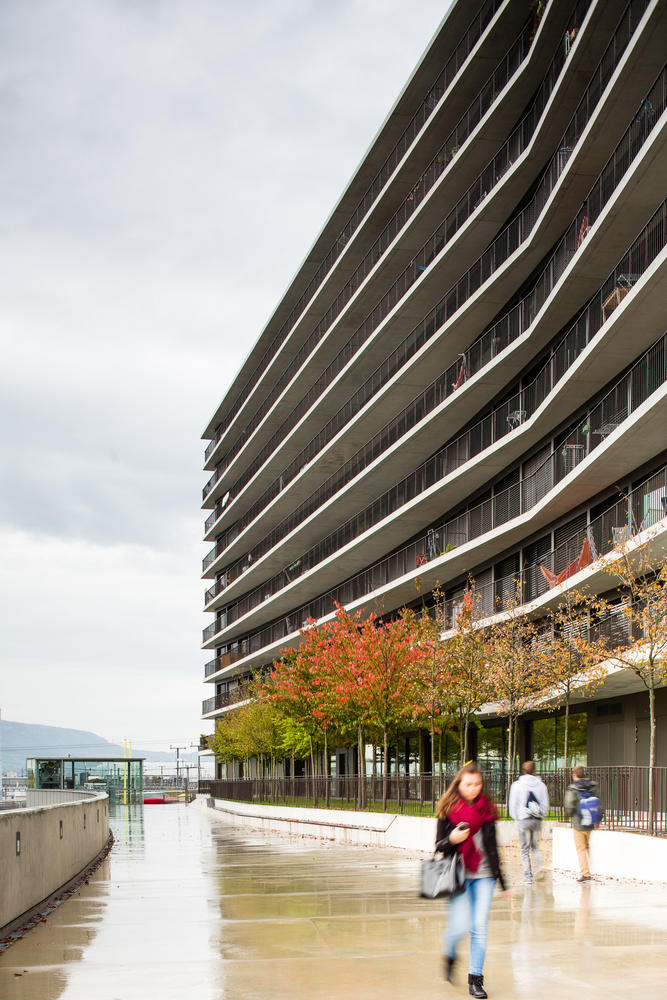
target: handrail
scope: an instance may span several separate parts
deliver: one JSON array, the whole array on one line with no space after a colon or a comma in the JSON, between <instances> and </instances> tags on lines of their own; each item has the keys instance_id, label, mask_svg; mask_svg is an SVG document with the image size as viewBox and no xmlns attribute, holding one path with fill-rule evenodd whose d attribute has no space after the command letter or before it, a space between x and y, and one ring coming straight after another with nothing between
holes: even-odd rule
<instances>
[{"instance_id":1,"label":"handrail","mask_svg":"<svg viewBox=\"0 0 667 1000\"><path fill-rule=\"evenodd\" d=\"M637 360L597 404L589 408L568 436L558 444L558 453L551 451L532 473L499 493L430 530L430 537L439 539L434 551L440 555L509 521L535 506L547 493L593 451L667 380L665 361L666 333ZM357 597L344 596L356 580L370 582L362 585L362 593L369 593L409 571L410 554L413 554L412 567L430 561L426 551L429 537L424 537L407 545L293 614L300 618L321 617L325 601L344 603ZM450 465L448 449L444 448L396 486L370 505L382 519L416 496L445 479L457 468L456 455ZM253 609L245 605L256 591L224 609L225 619L223 629ZM216 621L203 630L203 642L208 641L221 630L221 623ZM376 571L383 578L380 584L374 579ZM459 439L452 444L457 449Z\"/></svg>"},{"instance_id":2,"label":"handrail","mask_svg":"<svg viewBox=\"0 0 667 1000\"><path fill-rule=\"evenodd\" d=\"M236 397L234 404L227 408L228 413L236 410L266 367L269 359L284 340L315 290L330 271L343 249L382 190L396 167L427 122L453 80L488 26L503 0L487 0L477 15L472 19L464 36L408 124L345 225L334 241L313 277L268 347L252 374ZM219 424L215 435L206 450L205 456L206 462L222 436L222 424Z\"/></svg>"},{"instance_id":3,"label":"handrail","mask_svg":"<svg viewBox=\"0 0 667 1000\"><path fill-rule=\"evenodd\" d=\"M349 358L370 335L395 304L396 288L401 288L400 297L417 281L428 265L444 247L497 184L529 144L543 110L569 56L569 52L560 43L530 108L501 149L492 159L398 278L316 382L281 424L278 430L233 486L232 497L238 493L303 414L322 393ZM459 134L459 126L470 117L470 108L438 151L414 187L340 293L263 400L247 426L247 431L217 464L215 472L204 488L204 499L245 444L248 437L256 428L350 300L351 296L384 253L426 194L446 171L468 133ZM529 50L532 39L527 26L505 57L508 72L516 57L515 50L522 54L514 71L515 75ZM581 23L591 0L577 0L566 33L568 37L572 25ZM496 70L482 89L489 107L493 104L500 82L494 83Z\"/></svg>"},{"instance_id":4,"label":"handrail","mask_svg":"<svg viewBox=\"0 0 667 1000\"><path fill-rule=\"evenodd\" d=\"M563 557L569 545L570 552L586 539L596 554L595 558L608 553L619 543L614 530L621 531L620 540L625 541L665 519L665 509L656 507L643 514L643 501L662 489L667 499L667 464L656 471L649 474L635 486L628 490L628 495L609 508L591 523L592 544L587 527L572 533L554 552L554 561L551 565L557 566L557 552ZM298 630L304 622L298 622L290 632L284 633L276 631L276 624L282 624L282 619L266 628L240 641L236 641L224 656L234 663ZM524 603L542 595L538 592L533 593L531 579L541 572L540 568L552 554L547 552L525 568L521 580ZM462 595L458 600L454 598L445 603L444 621L452 626L463 599ZM514 574L493 583L499 587L501 596L508 596L508 586L515 586L512 582L519 574ZM428 538L427 534L422 558L421 567L427 563ZM488 605L496 610L496 592ZM293 613L295 619L301 614L301 610ZM635 515L642 511L642 521Z\"/></svg>"},{"instance_id":5,"label":"handrail","mask_svg":"<svg viewBox=\"0 0 667 1000\"><path fill-rule=\"evenodd\" d=\"M617 300L621 300L646 271L667 243L667 201L659 208L611 274L570 325L561 342L552 349L554 357L561 351L570 349L563 346L572 339L576 341L575 353L564 369L559 361L552 374L554 387L571 364L602 326ZM460 388L457 372L461 372L463 362L457 362L436 379L366 444L335 474L323 486L317 506L323 503L406 434L425 417ZM213 599L275 545L303 519L311 505L307 501L307 508L299 508L260 540L249 553L227 567L222 576L205 594L205 602ZM465 451L468 458L479 453L480 447L487 447L527 419L534 411L537 404L529 399L528 389L524 386L514 405L506 403L498 409L500 420L494 421L492 439L486 434L479 437L486 443ZM292 561L292 578L304 571L307 553ZM361 512L356 518L369 527ZM474 429L465 433L475 442ZM578 332L583 323L584 338ZM461 441L466 435L459 435L454 441ZM501 341L497 347L503 348L508 345ZM449 452L453 449L450 444L445 446ZM296 563L303 560L303 566L297 567ZM503 409L508 416L503 422ZM614 299L614 290L618 288L618 293ZM475 372L472 367L468 377ZM515 415L510 422L510 413Z\"/></svg>"},{"instance_id":6,"label":"handrail","mask_svg":"<svg viewBox=\"0 0 667 1000\"><path fill-rule=\"evenodd\" d=\"M643 233L593 298L570 325L566 333L554 347L535 378L471 427L451 440L438 453L449 472L461 467L527 422L556 388L603 325L607 308L604 304L625 281L636 282L667 243L667 200L655 214ZM261 603L386 516L382 502L375 501L292 561L290 566L260 585L244 597L247 610ZM362 450L361 454L373 460L419 422L445 398L447 382L441 376L414 400ZM226 571L226 580L218 582L206 592L206 601L211 600L242 574L248 563L240 559ZM252 562L269 549L269 538L252 552ZM637 248L646 251L639 259ZM623 297L629 289L622 288Z\"/></svg>"},{"instance_id":7,"label":"handrail","mask_svg":"<svg viewBox=\"0 0 667 1000\"><path fill-rule=\"evenodd\" d=\"M216 465L221 474L242 448L284 387L312 349L343 310L365 278L386 251L394 238L412 215L439 178L447 170L458 151L509 81L518 71L531 48L533 39L532 22L530 17L514 42L468 107L397 210L361 261L291 362L273 386L236 441ZM579 0L579 5L589 6L592 0ZM558 53L564 49L559 46Z\"/></svg>"},{"instance_id":8,"label":"handrail","mask_svg":"<svg viewBox=\"0 0 667 1000\"><path fill-rule=\"evenodd\" d=\"M417 328L431 335L462 306L520 246L530 235L574 148L602 97L605 87L630 40L648 0L631 0L561 140L559 147L542 174L542 179L530 203L510 221L500 234L468 270L447 292ZM337 355L294 411L300 416L324 390L354 355L418 277L414 263L419 257L418 253ZM272 483L239 521L239 525L247 523L281 491L321 446L319 434L304 450ZM256 470L256 459L227 493L226 502L238 495ZM426 245L429 262L442 250L435 246L437 239L446 240L448 218ZM292 422L289 416L270 443L272 453L285 428ZM502 151L498 156L505 160L509 155ZM508 142L521 130L521 124Z\"/></svg>"},{"instance_id":9,"label":"handrail","mask_svg":"<svg viewBox=\"0 0 667 1000\"><path fill-rule=\"evenodd\" d=\"M590 227L600 215L652 132L665 107L666 72L664 67L642 103L643 108L651 107L651 113L637 113L630 124L530 292L491 327L446 371L444 385L456 391L466 379L486 365L529 327L555 285L584 241ZM358 401L359 410L447 320L448 293L364 384L353 399ZM301 454L281 474L252 506L219 539L203 560L204 573L226 548L285 487L309 459ZM287 532L324 502L357 472L358 452L323 484L259 544L266 545L268 538L276 538L276 531ZM346 422L345 406L332 420L337 424Z\"/></svg>"}]
</instances>

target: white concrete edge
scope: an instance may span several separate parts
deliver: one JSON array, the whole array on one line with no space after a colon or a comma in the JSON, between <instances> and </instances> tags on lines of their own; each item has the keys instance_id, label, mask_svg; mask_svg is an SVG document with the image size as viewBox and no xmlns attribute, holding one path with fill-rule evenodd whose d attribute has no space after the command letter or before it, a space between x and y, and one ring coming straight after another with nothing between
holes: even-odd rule
<instances>
[{"instance_id":1,"label":"white concrete edge","mask_svg":"<svg viewBox=\"0 0 667 1000\"><path fill-rule=\"evenodd\" d=\"M436 821L434 816L410 816L401 814L264 805L213 798L214 806L209 808L209 796L199 795L193 805L218 820L231 825L302 838L307 837L355 846L371 846L398 849L420 854L431 854L434 848ZM501 820L497 826L497 836L500 847L514 847L519 845L515 822ZM543 839L551 839L553 823L544 823L543 828Z\"/></svg>"},{"instance_id":2,"label":"white concrete edge","mask_svg":"<svg viewBox=\"0 0 667 1000\"><path fill-rule=\"evenodd\" d=\"M667 839L638 833L603 830L593 830L590 839L590 870L593 877L599 877L666 884L667 880ZM579 868L572 830L566 825L555 827L553 833L553 857L552 861L554 872L579 873Z\"/></svg>"}]
</instances>

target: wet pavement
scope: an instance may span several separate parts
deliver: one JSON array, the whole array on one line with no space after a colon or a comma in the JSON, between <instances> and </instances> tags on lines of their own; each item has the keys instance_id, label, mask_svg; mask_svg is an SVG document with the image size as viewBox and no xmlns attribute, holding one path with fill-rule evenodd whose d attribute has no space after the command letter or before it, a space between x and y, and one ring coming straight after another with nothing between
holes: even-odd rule
<instances>
[{"instance_id":1,"label":"wet pavement","mask_svg":"<svg viewBox=\"0 0 667 1000\"><path fill-rule=\"evenodd\" d=\"M346 847L234 830L189 806L133 806L112 818L117 842L108 860L82 890L0 956L0 999L5 1000L191 1000L285 1000L295 998L314 1000L409 1000L468 996L463 974L455 988L442 982L439 955L446 906L416 896L418 860L399 852ZM543 999L667 997L667 888L604 882L580 886L572 878L551 875L530 887L516 884L508 894L496 896L492 909L485 981L492 999L536 997ZM515 859L507 866L515 884L520 876Z\"/></svg>"}]
</instances>

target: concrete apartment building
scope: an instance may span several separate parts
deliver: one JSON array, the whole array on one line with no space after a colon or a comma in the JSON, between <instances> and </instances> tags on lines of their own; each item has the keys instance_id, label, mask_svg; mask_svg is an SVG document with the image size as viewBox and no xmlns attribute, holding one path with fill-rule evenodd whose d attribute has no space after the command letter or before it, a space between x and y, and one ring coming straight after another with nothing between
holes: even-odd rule
<instances>
[{"instance_id":1,"label":"concrete apartment building","mask_svg":"<svg viewBox=\"0 0 667 1000\"><path fill-rule=\"evenodd\" d=\"M244 701L248 677L299 641L299 630L308 617L326 621L337 601L350 608L391 612L417 602L440 582L452 622L470 572L489 608L519 574L526 605L547 606L555 590L594 578L600 591L613 585L599 570L599 557L620 540L651 530L662 545L667 509L667 230L666 70L667 0L550 0L537 11L524 0L457 0L445 19L206 428L205 538L213 546L204 559L206 679L212 694L203 704L203 719L214 720ZM583 759L595 764L646 763L648 702L638 681L618 670L580 711ZM558 717L532 720L529 736L557 747ZM490 718L477 743L480 757L497 755L501 728ZM659 691L658 763L667 764L667 696ZM404 766L419 754L407 739Z\"/></svg>"}]
</instances>

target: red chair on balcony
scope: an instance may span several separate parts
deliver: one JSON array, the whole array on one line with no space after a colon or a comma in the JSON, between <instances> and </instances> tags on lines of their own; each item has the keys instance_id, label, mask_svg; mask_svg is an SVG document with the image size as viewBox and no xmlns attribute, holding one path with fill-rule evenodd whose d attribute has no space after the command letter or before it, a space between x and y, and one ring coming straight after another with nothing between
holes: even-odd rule
<instances>
[{"instance_id":1,"label":"red chair on balcony","mask_svg":"<svg viewBox=\"0 0 667 1000\"><path fill-rule=\"evenodd\" d=\"M570 563L564 570L557 574L554 573L544 566L539 567L551 590L587 566L591 564L592 560L592 555L591 546L588 538L585 538L580 553L577 558Z\"/></svg>"}]
</instances>

